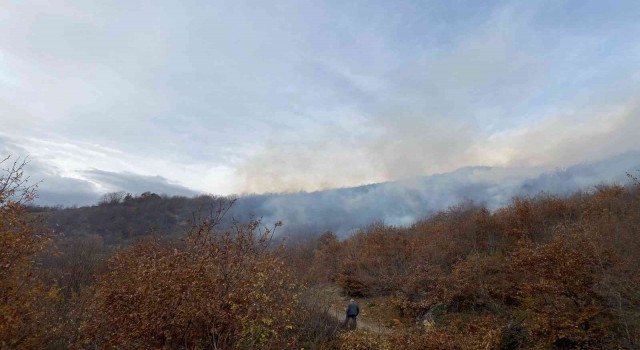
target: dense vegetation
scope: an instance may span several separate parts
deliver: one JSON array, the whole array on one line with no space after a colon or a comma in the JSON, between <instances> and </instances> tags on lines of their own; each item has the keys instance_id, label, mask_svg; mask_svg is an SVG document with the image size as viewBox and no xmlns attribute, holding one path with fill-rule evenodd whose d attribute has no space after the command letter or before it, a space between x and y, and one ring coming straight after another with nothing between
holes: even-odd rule
<instances>
[{"instance_id":1,"label":"dense vegetation","mask_svg":"<svg viewBox=\"0 0 640 350\"><path fill-rule=\"evenodd\" d=\"M423 327L407 327L387 335L376 337L350 337L347 347L364 348L513 349L632 349L640 346L640 292L637 288L640 278L640 190L636 179L635 184L626 188L615 186L598 188L595 192L564 199L543 195L529 199L514 199L512 205L492 213L471 203L466 203L404 229L374 225L342 242L327 234L315 248L312 269L316 275L338 284L353 295L389 295L403 314L419 318Z\"/></svg>"},{"instance_id":2,"label":"dense vegetation","mask_svg":"<svg viewBox=\"0 0 640 350\"><path fill-rule=\"evenodd\" d=\"M114 214L103 220L106 228L116 222L134 232L153 232L149 235L115 236L111 230L87 230L100 226L94 222L77 231L60 221L51 225L50 209L27 209L36 192L24 180L21 164L4 161L0 187L0 348L224 349L254 349L634 349L640 347L640 181L632 176L627 186L604 186L565 198L541 194L532 198L515 198L510 206L491 212L468 201L407 227L392 227L376 222L342 241L331 232L284 244L273 241L275 227L266 228L260 220L226 220L228 204L208 205L191 216L180 204L173 207L174 216L153 218L168 226L137 228L147 215L158 215L145 206L160 200L152 196L106 198L96 209ZM388 301L397 312L397 319L387 325L390 332L342 332L314 295L319 285L338 284L347 295ZM88 208L66 209L64 215L85 215Z\"/></svg>"}]
</instances>

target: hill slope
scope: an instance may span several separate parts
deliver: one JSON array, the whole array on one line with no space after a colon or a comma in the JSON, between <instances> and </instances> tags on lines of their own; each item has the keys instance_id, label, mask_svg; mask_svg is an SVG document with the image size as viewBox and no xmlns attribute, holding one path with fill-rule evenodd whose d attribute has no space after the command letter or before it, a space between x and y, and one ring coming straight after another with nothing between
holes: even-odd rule
<instances>
[{"instance_id":1,"label":"hill slope","mask_svg":"<svg viewBox=\"0 0 640 350\"><path fill-rule=\"evenodd\" d=\"M373 222L380 221L392 225L407 225L436 212L469 200L493 209L507 205L512 197L534 195L540 192L563 195L590 188L602 183L623 183L626 179L626 173L640 169L640 152L630 152L598 162L578 165L548 173L529 168L516 169L510 168L472 167L463 168L453 172L371 185L306 193L251 195L240 197L231 210L228 217L243 220L253 217L262 217L267 224L281 220L285 223L284 232L292 235L318 233L328 230L335 232L340 236L345 236ZM146 193L118 204L105 205L49 211L48 225L58 231L70 234L95 233L115 241L144 234L152 227L165 234L178 233L187 225L194 212L204 213L217 205L219 198L204 196L192 198L159 196L152 193ZM533 177L526 175L532 173L540 174Z\"/></svg>"}]
</instances>

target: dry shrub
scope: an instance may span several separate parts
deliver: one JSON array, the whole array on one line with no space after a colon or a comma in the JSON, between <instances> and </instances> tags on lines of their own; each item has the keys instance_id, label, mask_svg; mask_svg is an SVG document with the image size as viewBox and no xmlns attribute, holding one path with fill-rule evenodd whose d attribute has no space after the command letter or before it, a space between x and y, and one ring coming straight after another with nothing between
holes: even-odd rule
<instances>
[{"instance_id":1,"label":"dry shrub","mask_svg":"<svg viewBox=\"0 0 640 350\"><path fill-rule=\"evenodd\" d=\"M399 349L414 350L448 350L487 349L499 348L501 342L502 330L499 325L500 323L495 317L486 315L475 315L477 316L464 318L456 317L444 320L442 325L408 329L399 329L391 333L349 332L340 335L340 349L349 350Z\"/></svg>"},{"instance_id":2,"label":"dry shrub","mask_svg":"<svg viewBox=\"0 0 640 350\"><path fill-rule=\"evenodd\" d=\"M517 292L520 303L515 312L525 318L525 325L531 334L531 339L541 346L554 347L566 346L584 348L598 348L606 345L608 338L608 317L602 296L598 294L594 288L601 277L600 272L602 268L609 268L613 262L610 257L596 256L593 246L585 237L578 234L558 234L550 244L538 245L528 242L523 242L520 247L512 253L510 259L512 272L520 279Z\"/></svg>"},{"instance_id":3,"label":"dry shrub","mask_svg":"<svg viewBox=\"0 0 640 350\"><path fill-rule=\"evenodd\" d=\"M77 345L81 347L154 348L273 348L284 349L294 344L292 319L297 303L296 287L278 251L269 247L271 231L261 232L259 221L244 225L235 225L231 231L221 233L215 229L218 220L212 219L196 225L186 237L184 247L167 247L155 241L142 242L118 253L108 261L106 272L98 277L93 296L81 327L82 336Z\"/></svg>"},{"instance_id":4,"label":"dry shrub","mask_svg":"<svg viewBox=\"0 0 640 350\"><path fill-rule=\"evenodd\" d=\"M356 277L350 274L339 274L336 280L336 284L341 287L346 294L351 297L363 297L369 294L370 288Z\"/></svg>"},{"instance_id":5,"label":"dry shrub","mask_svg":"<svg viewBox=\"0 0 640 350\"><path fill-rule=\"evenodd\" d=\"M295 323L296 327L297 349L334 349L338 346L337 341L337 334L342 328L342 320L336 318L332 313L330 307L331 293L328 293L322 289L309 288L304 290L300 296L300 302L296 316Z\"/></svg>"},{"instance_id":6,"label":"dry shrub","mask_svg":"<svg viewBox=\"0 0 640 350\"><path fill-rule=\"evenodd\" d=\"M505 305L512 304L514 299L513 292L515 288L514 277L507 270L507 262L503 255L487 255L471 254L455 265L452 271L443 283L449 286L444 293L444 300L456 311L464 311L489 310L495 313L500 313L504 311Z\"/></svg>"},{"instance_id":7,"label":"dry shrub","mask_svg":"<svg viewBox=\"0 0 640 350\"><path fill-rule=\"evenodd\" d=\"M370 287L374 294L388 294L406 317L422 317L437 305L446 305L447 313L429 322L429 330L395 329L392 334L374 335L363 333L342 335L341 348L470 349L534 349L551 348L566 349L637 348L640 343L640 293L637 287L640 283L640 187L635 181L631 186L600 186L590 193L579 193L565 199L543 194L532 198L516 198L511 205L492 213L467 202L419 222L406 230L377 225L343 241L333 248L342 274L337 282L350 292ZM394 275L383 283L374 280Z\"/></svg>"},{"instance_id":8,"label":"dry shrub","mask_svg":"<svg viewBox=\"0 0 640 350\"><path fill-rule=\"evenodd\" d=\"M335 234L328 231L319 236L317 240L317 246L312 250L313 258L309 269L312 276L315 280L321 282L335 282L337 279L342 267L342 247ZM309 256L307 255L303 257L304 261L304 266L309 264Z\"/></svg>"},{"instance_id":9,"label":"dry shrub","mask_svg":"<svg viewBox=\"0 0 640 350\"><path fill-rule=\"evenodd\" d=\"M56 288L46 289L37 267L38 255L46 249L50 241L50 235L37 225L36 221L27 213L26 205L35 198L35 186L29 186L23 174L24 162L10 162L8 157L0 161L0 166L8 165L0 176L0 348L34 348L51 336L52 326L48 317L49 306L59 298L59 292Z\"/></svg>"},{"instance_id":10,"label":"dry shrub","mask_svg":"<svg viewBox=\"0 0 640 350\"><path fill-rule=\"evenodd\" d=\"M339 335L339 350L388 350L392 349L390 344L386 336L382 334L373 333L365 331L359 331L355 332L345 332Z\"/></svg>"}]
</instances>

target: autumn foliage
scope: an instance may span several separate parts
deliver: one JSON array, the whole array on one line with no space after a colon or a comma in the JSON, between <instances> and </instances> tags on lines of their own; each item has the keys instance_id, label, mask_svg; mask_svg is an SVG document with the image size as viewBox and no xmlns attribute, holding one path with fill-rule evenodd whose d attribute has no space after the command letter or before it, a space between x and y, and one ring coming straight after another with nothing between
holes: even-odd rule
<instances>
[{"instance_id":1,"label":"autumn foliage","mask_svg":"<svg viewBox=\"0 0 640 350\"><path fill-rule=\"evenodd\" d=\"M231 231L219 232L216 227L219 217L215 216L196 224L186 235L181 245L167 246L154 240L139 243L115 254L107 263L106 272L99 276L81 326L82 336L78 344L112 348L152 349L159 348L286 348L293 344L292 331L294 327L292 319L297 301L297 288L281 258L279 250L270 248L271 230L262 229L260 221L235 226Z\"/></svg>"},{"instance_id":2,"label":"autumn foliage","mask_svg":"<svg viewBox=\"0 0 640 350\"><path fill-rule=\"evenodd\" d=\"M38 254L45 250L51 237L45 230L39 227L34 219L27 215L26 205L35 198L35 187L29 185L23 171L25 163L5 158L0 164L3 168L0 177L0 348L30 348L38 346L46 337L49 329L47 314L47 307L55 301L57 291L54 286L50 291L44 284L37 268Z\"/></svg>"},{"instance_id":3,"label":"autumn foliage","mask_svg":"<svg viewBox=\"0 0 640 350\"><path fill-rule=\"evenodd\" d=\"M326 254L335 254L329 259L340 261L341 265L316 275L341 284L347 293L365 292L371 295L387 295L408 320L414 319L418 325L398 328L391 334L347 335L343 337L343 348L354 349L402 348L415 349L634 349L640 346L640 293L637 288L640 278L640 187L637 181L627 187L603 186L590 193L581 193L565 199L542 194L534 198L515 198L510 206L493 212L472 203L464 203L406 228L371 226L335 245L319 245L314 254L316 259L310 271L321 270Z\"/></svg>"},{"instance_id":4,"label":"autumn foliage","mask_svg":"<svg viewBox=\"0 0 640 350\"><path fill-rule=\"evenodd\" d=\"M634 175L626 186L602 186L564 198L543 194L530 198L514 198L510 205L493 211L468 201L406 227L393 227L376 222L343 239L330 232L289 245L274 242L274 227L268 228L259 220L220 226L229 205L214 207L209 215L194 219L179 239L159 233L120 246L107 243L99 232L54 237L39 225L38 217L25 207L36 195L23 174L24 163L4 161L0 184L0 349L491 349L636 349L640 347L640 208L640 183ZM339 322L320 301L325 285L338 285L347 296L385 300L398 315L384 332L341 332ZM117 199L101 206L126 205Z\"/></svg>"}]
</instances>

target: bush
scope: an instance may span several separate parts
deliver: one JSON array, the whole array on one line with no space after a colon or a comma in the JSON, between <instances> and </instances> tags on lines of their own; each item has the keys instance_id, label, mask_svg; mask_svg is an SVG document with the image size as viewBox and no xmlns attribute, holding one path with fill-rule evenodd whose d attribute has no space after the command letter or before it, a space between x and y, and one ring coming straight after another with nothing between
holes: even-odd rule
<instances>
[{"instance_id":1,"label":"bush","mask_svg":"<svg viewBox=\"0 0 640 350\"><path fill-rule=\"evenodd\" d=\"M186 236L182 247L170 247L153 240L140 243L118 253L108 261L106 272L98 277L93 296L81 329L82 336L77 345L93 347L154 348L164 347L211 348L286 348L295 343L292 320L297 304L297 286L292 280L278 250L269 248L271 230L262 231L259 220L245 225L235 225L233 230L224 233L216 230L218 220L214 218L195 225Z\"/></svg>"},{"instance_id":2,"label":"bush","mask_svg":"<svg viewBox=\"0 0 640 350\"><path fill-rule=\"evenodd\" d=\"M23 171L26 162L18 160L12 163L8 157L0 161L0 166L6 166L0 175L0 348L34 348L52 334L52 327L47 316L49 307L59 297L57 288L47 289L44 284L37 268L38 255L46 249L51 239L50 233L38 226L36 221L28 214L26 205L36 197L35 186L29 185Z\"/></svg>"},{"instance_id":3,"label":"bush","mask_svg":"<svg viewBox=\"0 0 640 350\"><path fill-rule=\"evenodd\" d=\"M368 286L363 283L355 277L351 275L347 274L340 274L336 280L336 284L341 287L346 294L351 297L363 297L367 295L369 291Z\"/></svg>"}]
</instances>

